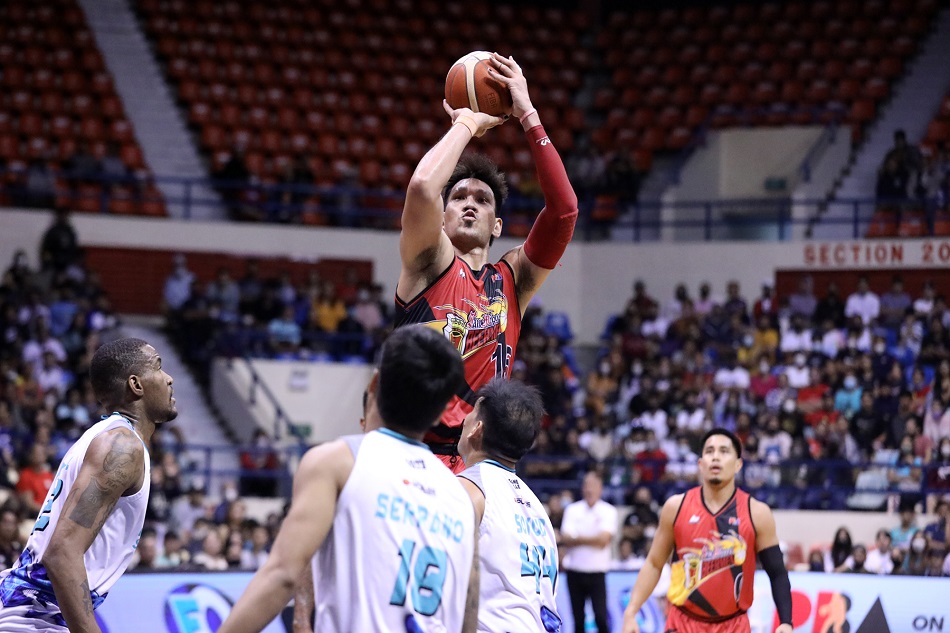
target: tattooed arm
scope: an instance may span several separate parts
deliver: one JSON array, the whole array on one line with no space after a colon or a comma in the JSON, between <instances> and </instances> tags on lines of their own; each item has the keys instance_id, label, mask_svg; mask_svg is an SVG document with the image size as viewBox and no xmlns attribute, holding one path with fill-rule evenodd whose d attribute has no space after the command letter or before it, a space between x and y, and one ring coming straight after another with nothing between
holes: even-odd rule
<instances>
[{"instance_id":1,"label":"tattooed arm","mask_svg":"<svg viewBox=\"0 0 950 633\"><path fill-rule=\"evenodd\" d=\"M88 580L83 557L101 529L120 497L138 491L144 482L144 448L141 442L129 429L115 429L99 436L90 444L78 475L68 495L43 560L59 606L71 633L101 633L94 616Z\"/></svg>"},{"instance_id":2,"label":"tattooed arm","mask_svg":"<svg viewBox=\"0 0 950 633\"><path fill-rule=\"evenodd\" d=\"M313 629L314 609L314 581L312 569L308 566L301 575L294 594L293 627L293 633L314 633Z\"/></svg>"}]
</instances>

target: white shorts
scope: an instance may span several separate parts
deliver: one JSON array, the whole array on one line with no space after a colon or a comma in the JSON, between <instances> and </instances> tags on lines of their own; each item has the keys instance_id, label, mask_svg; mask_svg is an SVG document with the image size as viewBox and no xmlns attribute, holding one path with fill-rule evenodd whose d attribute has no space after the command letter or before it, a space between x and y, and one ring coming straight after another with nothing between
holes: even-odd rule
<instances>
[{"instance_id":1,"label":"white shorts","mask_svg":"<svg viewBox=\"0 0 950 633\"><path fill-rule=\"evenodd\" d=\"M52 614L49 620L36 613L32 606L23 605L10 607L0 607L0 630L4 633L25 633L36 631L63 633L69 633L67 628L52 621ZM27 616L32 611L34 615Z\"/></svg>"}]
</instances>

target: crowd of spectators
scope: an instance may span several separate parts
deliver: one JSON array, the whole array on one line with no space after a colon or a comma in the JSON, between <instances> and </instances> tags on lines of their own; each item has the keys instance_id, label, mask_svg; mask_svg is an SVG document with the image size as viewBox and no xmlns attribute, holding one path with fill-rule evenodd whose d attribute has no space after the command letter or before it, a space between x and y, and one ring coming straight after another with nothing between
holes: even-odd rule
<instances>
[{"instance_id":1,"label":"crowd of spectators","mask_svg":"<svg viewBox=\"0 0 950 633\"><path fill-rule=\"evenodd\" d=\"M684 285L678 286L671 301L661 305L639 280L623 312L608 321L594 368L584 376L571 369L555 336L524 335L518 354L521 374L541 389L549 416L535 450L521 468L549 498L554 516L586 468L598 469L608 485L605 497L633 506L625 527L627 557L643 556L656 525L657 503L696 484L698 444L703 432L716 425L737 433L745 449L738 483L774 508L882 510L893 507L930 509L950 487L950 315L944 298L928 281L919 297L910 297L898 276L880 297L861 279L850 294L842 295L833 283L822 297L814 296L810 277L803 277L796 292L779 299L770 282L763 283L759 297L746 301L736 282L729 282L721 299L704 283L693 298Z\"/></svg>"},{"instance_id":2,"label":"crowd of spectators","mask_svg":"<svg viewBox=\"0 0 950 633\"><path fill-rule=\"evenodd\" d=\"M334 360L363 363L372 361L376 350L391 327L392 317L391 302L383 298L381 285L361 282L353 271L348 272L340 283L321 278L314 270L300 283L296 283L286 271L273 278L262 277L258 261L249 260L241 277L236 280L228 268L220 268L212 281L203 284L190 270L183 254L175 257L174 270L166 280L163 293L167 325L186 360L201 368L200 374L206 376L208 362L215 356L233 357L245 354L283 359Z\"/></svg>"}]
</instances>

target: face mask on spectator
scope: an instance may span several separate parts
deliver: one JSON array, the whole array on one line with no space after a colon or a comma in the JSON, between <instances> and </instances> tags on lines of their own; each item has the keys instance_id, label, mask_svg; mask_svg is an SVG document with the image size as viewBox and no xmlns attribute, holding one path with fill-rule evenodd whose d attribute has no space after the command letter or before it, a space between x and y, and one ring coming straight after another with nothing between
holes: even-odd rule
<instances>
[{"instance_id":1,"label":"face mask on spectator","mask_svg":"<svg viewBox=\"0 0 950 633\"><path fill-rule=\"evenodd\" d=\"M610 372L611 367L609 362L602 362L599 367L600 373L605 376L609 374Z\"/></svg>"},{"instance_id":2,"label":"face mask on spectator","mask_svg":"<svg viewBox=\"0 0 950 633\"><path fill-rule=\"evenodd\" d=\"M883 343L877 343L874 347L874 352L878 354L882 354L884 353L886 349L886 345Z\"/></svg>"},{"instance_id":3,"label":"face mask on spectator","mask_svg":"<svg viewBox=\"0 0 950 633\"><path fill-rule=\"evenodd\" d=\"M926 540L923 538L914 538L911 544L911 547L913 551L918 553L923 552L926 546Z\"/></svg>"},{"instance_id":4,"label":"face mask on spectator","mask_svg":"<svg viewBox=\"0 0 950 633\"><path fill-rule=\"evenodd\" d=\"M759 369L760 373L765 374L769 373L770 368L768 362L762 361L761 363L760 361Z\"/></svg>"},{"instance_id":5,"label":"face mask on spectator","mask_svg":"<svg viewBox=\"0 0 950 633\"><path fill-rule=\"evenodd\" d=\"M798 354L797 356L796 354L794 361L795 361L795 365L799 367L803 367L805 365L806 357L802 354Z\"/></svg>"},{"instance_id":6,"label":"face mask on spectator","mask_svg":"<svg viewBox=\"0 0 950 633\"><path fill-rule=\"evenodd\" d=\"M633 364L632 368L632 372L634 376L640 376L643 372L643 365L638 362L637 362Z\"/></svg>"},{"instance_id":7,"label":"face mask on spectator","mask_svg":"<svg viewBox=\"0 0 950 633\"><path fill-rule=\"evenodd\" d=\"M750 335L746 335L743 339L744 346L748 348L748 347L752 347L754 340L754 338Z\"/></svg>"},{"instance_id":8,"label":"face mask on spectator","mask_svg":"<svg viewBox=\"0 0 950 633\"><path fill-rule=\"evenodd\" d=\"M796 408L796 404L794 400L786 399L783 403L782 407L785 412L790 413L794 412Z\"/></svg>"},{"instance_id":9,"label":"face mask on spectator","mask_svg":"<svg viewBox=\"0 0 950 633\"><path fill-rule=\"evenodd\" d=\"M945 458L950 458L950 445L944 445L941 449L941 456Z\"/></svg>"},{"instance_id":10,"label":"face mask on spectator","mask_svg":"<svg viewBox=\"0 0 950 633\"><path fill-rule=\"evenodd\" d=\"M857 379L853 376L849 376L844 379L844 385L845 389L850 390L854 390L857 386Z\"/></svg>"}]
</instances>

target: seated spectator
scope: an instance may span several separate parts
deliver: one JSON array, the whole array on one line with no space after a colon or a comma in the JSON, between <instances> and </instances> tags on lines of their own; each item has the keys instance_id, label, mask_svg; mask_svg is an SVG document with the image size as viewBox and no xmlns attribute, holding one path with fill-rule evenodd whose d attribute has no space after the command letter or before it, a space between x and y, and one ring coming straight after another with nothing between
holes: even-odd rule
<instances>
[{"instance_id":1,"label":"seated spectator","mask_svg":"<svg viewBox=\"0 0 950 633\"><path fill-rule=\"evenodd\" d=\"M901 575L921 576L925 575L928 561L927 558L927 552L928 546L927 539L921 531L915 531L910 540L909 545L904 558L901 570Z\"/></svg>"},{"instance_id":2,"label":"seated spectator","mask_svg":"<svg viewBox=\"0 0 950 633\"><path fill-rule=\"evenodd\" d=\"M860 317L863 323L866 325L872 324L878 317L880 313L880 301L877 295L870 290L868 280L866 276L861 276L858 282L856 291L848 297L845 309L845 317Z\"/></svg>"},{"instance_id":3,"label":"seated spectator","mask_svg":"<svg viewBox=\"0 0 950 633\"><path fill-rule=\"evenodd\" d=\"M280 317L272 320L268 325L268 332L269 342L272 350L277 357L293 357L299 348L301 341L301 330L295 319L295 311L293 305L286 305Z\"/></svg>"},{"instance_id":4,"label":"seated spectator","mask_svg":"<svg viewBox=\"0 0 950 633\"><path fill-rule=\"evenodd\" d=\"M734 389L745 390L749 388L750 384L750 375L747 369L739 365L735 354L729 354L725 359L723 365L716 373L714 377L714 385L721 389Z\"/></svg>"},{"instance_id":5,"label":"seated spectator","mask_svg":"<svg viewBox=\"0 0 950 633\"><path fill-rule=\"evenodd\" d=\"M910 503L902 502L899 508L900 524L893 528L890 533L892 547L903 550L907 550L910 546L912 537L919 531L916 525L916 512L914 506Z\"/></svg>"},{"instance_id":6,"label":"seated spectator","mask_svg":"<svg viewBox=\"0 0 950 633\"><path fill-rule=\"evenodd\" d=\"M250 547L242 550L240 568L255 571L263 565L267 558L271 539L270 534L266 526L255 522L251 530Z\"/></svg>"},{"instance_id":7,"label":"seated spectator","mask_svg":"<svg viewBox=\"0 0 950 633\"><path fill-rule=\"evenodd\" d=\"M633 493L630 506L630 510L623 522L621 530L622 537L631 540L635 552L643 552L646 541L645 531L651 527L655 529L659 522L659 506L653 498L649 488L645 486L638 486Z\"/></svg>"},{"instance_id":8,"label":"seated spectator","mask_svg":"<svg viewBox=\"0 0 950 633\"><path fill-rule=\"evenodd\" d=\"M852 539L849 530L845 527L840 527L836 532L830 548L826 553L825 562L825 571L830 572L834 571L839 572L850 566L853 546Z\"/></svg>"},{"instance_id":9,"label":"seated spectator","mask_svg":"<svg viewBox=\"0 0 950 633\"><path fill-rule=\"evenodd\" d=\"M254 432L252 446L242 452L240 456L241 466L243 470L240 480L240 494L246 496L255 496L272 497L276 495L278 481L273 473L264 471L273 471L280 468L280 460L271 440L265 431L259 429Z\"/></svg>"},{"instance_id":10,"label":"seated spectator","mask_svg":"<svg viewBox=\"0 0 950 633\"><path fill-rule=\"evenodd\" d=\"M790 327L783 332L780 339L779 348L783 354L787 358L794 353L803 353L812 350L812 333L810 329L806 328L806 322L803 316L797 315L792 316Z\"/></svg>"},{"instance_id":11,"label":"seated spectator","mask_svg":"<svg viewBox=\"0 0 950 633\"><path fill-rule=\"evenodd\" d=\"M186 549L179 534L172 530L168 530L164 536L164 544L162 553L156 561L156 567L163 569L181 567L187 565L190 559L190 555Z\"/></svg>"},{"instance_id":12,"label":"seated spectator","mask_svg":"<svg viewBox=\"0 0 950 633\"><path fill-rule=\"evenodd\" d=\"M616 400L619 386L618 379L619 367L614 368L609 357L605 356L599 361L597 371L593 371L588 374L585 391L586 396L584 402L585 409L595 416L599 416L604 413L609 403Z\"/></svg>"},{"instance_id":13,"label":"seated spectator","mask_svg":"<svg viewBox=\"0 0 950 633\"><path fill-rule=\"evenodd\" d=\"M618 547L618 559L612 562L612 569L620 571L635 571L640 569L646 557L638 556L634 548L634 541L629 538L622 538Z\"/></svg>"},{"instance_id":14,"label":"seated spectator","mask_svg":"<svg viewBox=\"0 0 950 633\"><path fill-rule=\"evenodd\" d=\"M41 363L34 364L34 377L41 390L47 394L52 394L58 399L62 398L72 382L72 377L65 372L56 358L55 354L51 351L45 351Z\"/></svg>"},{"instance_id":15,"label":"seated spectator","mask_svg":"<svg viewBox=\"0 0 950 633\"><path fill-rule=\"evenodd\" d=\"M929 577L944 577L948 575L944 570L947 553L946 546L942 543L935 543L931 542L927 550L927 562L926 567L922 575Z\"/></svg>"},{"instance_id":16,"label":"seated spectator","mask_svg":"<svg viewBox=\"0 0 950 633\"><path fill-rule=\"evenodd\" d=\"M769 417L764 431L759 440L759 458L769 464L777 464L782 462L788 460L791 454L792 438L790 434L782 429L778 417L773 415Z\"/></svg>"},{"instance_id":17,"label":"seated spectator","mask_svg":"<svg viewBox=\"0 0 950 633\"><path fill-rule=\"evenodd\" d=\"M825 563L823 553L818 549L814 549L809 553L808 564L808 571L813 572L825 572Z\"/></svg>"},{"instance_id":18,"label":"seated spectator","mask_svg":"<svg viewBox=\"0 0 950 633\"><path fill-rule=\"evenodd\" d=\"M899 275L895 275L892 279L891 289L880 296L880 313L882 325L891 329L896 329L900 324L907 309L912 307L912 301L910 296L904 289L903 280Z\"/></svg>"},{"instance_id":19,"label":"seated spectator","mask_svg":"<svg viewBox=\"0 0 950 633\"><path fill-rule=\"evenodd\" d=\"M666 470L666 480L671 483L674 491L682 491L694 485L697 480L699 456L692 450L689 438L685 433L681 432L675 444L666 452L670 458Z\"/></svg>"},{"instance_id":20,"label":"seated spectator","mask_svg":"<svg viewBox=\"0 0 950 633\"><path fill-rule=\"evenodd\" d=\"M730 280L727 284L727 295L723 307L727 315L738 315L743 324L748 324L749 320L748 307L746 301L741 297L739 283L734 280Z\"/></svg>"},{"instance_id":21,"label":"seated spectator","mask_svg":"<svg viewBox=\"0 0 950 633\"><path fill-rule=\"evenodd\" d=\"M773 325L777 323L779 311L779 305L774 293L774 287L770 279L762 282L762 294L756 301L753 306L752 313L752 319L759 324L764 316L769 324Z\"/></svg>"},{"instance_id":22,"label":"seated spectator","mask_svg":"<svg viewBox=\"0 0 950 633\"><path fill-rule=\"evenodd\" d=\"M335 285L331 280L325 280L321 292L311 306L310 319L313 326L320 331L332 333L337 331L341 322L348 316L345 304L337 294Z\"/></svg>"},{"instance_id":23,"label":"seated spectator","mask_svg":"<svg viewBox=\"0 0 950 633\"><path fill-rule=\"evenodd\" d=\"M20 476L15 488L24 507L24 515L38 515L54 479L54 474L49 466L47 445L33 442L28 451L26 462L20 472Z\"/></svg>"},{"instance_id":24,"label":"seated spectator","mask_svg":"<svg viewBox=\"0 0 950 633\"><path fill-rule=\"evenodd\" d=\"M207 285L206 296L210 303L217 306L219 310L217 320L224 322L233 322L239 320L240 290L238 284L230 277L230 271L223 267L218 269L216 280Z\"/></svg>"},{"instance_id":25,"label":"seated spectator","mask_svg":"<svg viewBox=\"0 0 950 633\"><path fill-rule=\"evenodd\" d=\"M711 290L710 286L707 282L703 282L699 288L697 300L694 303L694 311L700 318L704 317L712 311L713 306L719 303L711 297Z\"/></svg>"},{"instance_id":26,"label":"seated spectator","mask_svg":"<svg viewBox=\"0 0 950 633\"><path fill-rule=\"evenodd\" d=\"M580 434L578 438L578 443L590 456L595 461L601 463L605 461L614 451L614 441L609 416L602 414L597 416L593 428Z\"/></svg>"},{"instance_id":27,"label":"seated spectator","mask_svg":"<svg viewBox=\"0 0 950 633\"><path fill-rule=\"evenodd\" d=\"M914 313L920 317L925 318L929 317L934 310L936 295L934 284L931 280L926 280L923 285L922 294L919 298L914 301L912 306Z\"/></svg>"},{"instance_id":28,"label":"seated spectator","mask_svg":"<svg viewBox=\"0 0 950 633\"><path fill-rule=\"evenodd\" d=\"M932 443L937 444L945 438L950 438L950 408L939 394L933 393L929 406L925 406L923 426L923 434L930 439Z\"/></svg>"},{"instance_id":29,"label":"seated spectator","mask_svg":"<svg viewBox=\"0 0 950 633\"><path fill-rule=\"evenodd\" d=\"M950 489L950 437L943 437L940 441L937 448L934 452L928 473L928 487L944 491Z\"/></svg>"},{"instance_id":30,"label":"seated spectator","mask_svg":"<svg viewBox=\"0 0 950 633\"><path fill-rule=\"evenodd\" d=\"M647 484L658 483L663 479L669 458L662 450L653 429L648 429L646 432L644 449L634 455L634 471L637 476L637 481Z\"/></svg>"},{"instance_id":31,"label":"seated spectator","mask_svg":"<svg viewBox=\"0 0 950 633\"><path fill-rule=\"evenodd\" d=\"M845 334L841 329L837 328L829 318L823 322L819 327L814 330L814 336L817 337L816 346L813 351L820 352L827 358L836 358L841 350L845 349L847 343Z\"/></svg>"},{"instance_id":32,"label":"seated spectator","mask_svg":"<svg viewBox=\"0 0 950 633\"><path fill-rule=\"evenodd\" d=\"M655 439L660 440L665 439L669 432L668 421L668 414L661 406L661 397L655 392L647 395L647 410L642 413L639 417L639 425L646 429L650 433L652 433Z\"/></svg>"},{"instance_id":33,"label":"seated spectator","mask_svg":"<svg viewBox=\"0 0 950 633\"><path fill-rule=\"evenodd\" d=\"M891 543L892 541L890 533L884 529L879 529L876 534L874 549L867 552L866 560L864 566L868 573L883 575L888 575L892 573L894 568L893 562L891 556Z\"/></svg>"},{"instance_id":34,"label":"seated spectator","mask_svg":"<svg viewBox=\"0 0 950 633\"><path fill-rule=\"evenodd\" d=\"M809 373L808 385L798 389L796 399L798 410L802 413L807 416L823 407L826 397L831 396L831 390L818 367L810 367Z\"/></svg>"},{"instance_id":35,"label":"seated spectator","mask_svg":"<svg viewBox=\"0 0 950 633\"><path fill-rule=\"evenodd\" d=\"M187 262L185 256L181 254L176 254L173 260L173 271L166 279L163 291L163 309L172 326L178 326L177 320L183 308L190 298L195 276L187 267Z\"/></svg>"},{"instance_id":36,"label":"seated spectator","mask_svg":"<svg viewBox=\"0 0 950 633\"><path fill-rule=\"evenodd\" d=\"M645 313L650 308L658 308L658 302L647 293L645 283L641 280L635 280L633 288L634 293L627 305L628 311L631 307L641 314Z\"/></svg>"},{"instance_id":37,"label":"seated spectator","mask_svg":"<svg viewBox=\"0 0 950 633\"><path fill-rule=\"evenodd\" d=\"M934 510L937 520L925 526L923 531L931 544L935 543L944 544L950 543L950 500L941 497L936 504Z\"/></svg>"},{"instance_id":38,"label":"seated spectator","mask_svg":"<svg viewBox=\"0 0 950 633\"><path fill-rule=\"evenodd\" d=\"M698 438L707 430L710 425L705 411L699 404L696 392L688 392L685 397L684 405L676 415L676 428L681 432L692 436Z\"/></svg>"},{"instance_id":39,"label":"seated spectator","mask_svg":"<svg viewBox=\"0 0 950 633\"><path fill-rule=\"evenodd\" d=\"M81 250L79 246L77 234L69 219L69 212L64 209L57 209L54 221L44 234L41 242L40 257L42 267L44 271L51 270L57 273L62 272L77 264L81 256Z\"/></svg>"},{"instance_id":40,"label":"seated spectator","mask_svg":"<svg viewBox=\"0 0 950 633\"><path fill-rule=\"evenodd\" d=\"M375 334L385 326L385 319L378 302L373 300L370 290L364 287L358 290L356 297L356 301L352 309L352 317L362 328L366 332L370 334Z\"/></svg>"},{"instance_id":41,"label":"seated spectator","mask_svg":"<svg viewBox=\"0 0 950 633\"><path fill-rule=\"evenodd\" d=\"M4 506L0 511L0 565L5 569L11 568L17 560L23 550L23 544L21 541L19 531L19 517L16 511L10 506Z\"/></svg>"},{"instance_id":42,"label":"seated spectator","mask_svg":"<svg viewBox=\"0 0 950 633\"><path fill-rule=\"evenodd\" d=\"M813 321L816 323L822 323L828 320L832 321L836 327L844 327L845 305L842 301L838 293L838 288L836 282L830 282L827 288L826 295L818 302L813 315Z\"/></svg>"},{"instance_id":43,"label":"seated spectator","mask_svg":"<svg viewBox=\"0 0 950 633\"><path fill-rule=\"evenodd\" d=\"M846 564L842 570L846 573L865 574L870 574L866 567L867 561L867 551L864 545L859 544L854 546L850 557L850 564Z\"/></svg>"},{"instance_id":44,"label":"seated spectator","mask_svg":"<svg viewBox=\"0 0 950 633\"><path fill-rule=\"evenodd\" d=\"M788 305L791 315L803 317L805 321L810 321L814 315L817 305L817 299L814 294L813 289L813 281L811 275L805 275L799 278L797 289L788 299Z\"/></svg>"},{"instance_id":45,"label":"seated spectator","mask_svg":"<svg viewBox=\"0 0 950 633\"><path fill-rule=\"evenodd\" d=\"M835 392L834 399L834 408L848 419L852 419L861 406L862 390L858 383L857 378L853 371L849 371L842 382L842 387Z\"/></svg>"},{"instance_id":46,"label":"seated spectator","mask_svg":"<svg viewBox=\"0 0 950 633\"><path fill-rule=\"evenodd\" d=\"M943 325L942 321L935 317L930 319L928 330L921 341L920 353L918 358L918 362L923 365L935 366L946 360L950 360L950 330Z\"/></svg>"},{"instance_id":47,"label":"seated spectator","mask_svg":"<svg viewBox=\"0 0 950 633\"><path fill-rule=\"evenodd\" d=\"M185 535L192 535L197 520L206 518L209 512L205 502L205 487L197 482L191 482L185 491L185 496L174 502L171 512L171 528L180 532Z\"/></svg>"},{"instance_id":48,"label":"seated spectator","mask_svg":"<svg viewBox=\"0 0 950 633\"><path fill-rule=\"evenodd\" d=\"M149 528L145 528L140 535L134 558L130 567L131 571L139 572L144 571L153 571L159 569L158 560L157 535L154 529Z\"/></svg>"},{"instance_id":49,"label":"seated spectator","mask_svg":"<svg viewBox=\"0 0 950 633\"><path fill-rule=\"evenodd\" d=\"M851 419L851 425L856 443L866 458L870 457L874 452L883 446L887 438L887 426L883 416L875 407L873 393L865 390L861 395L861 406Z\"/></svg>"},{"instance_id":50,"label":"seated spectator","mask_svg":"<svg viewBox=\"0 0 950 633\"><path fill-rule=\"evenodd\" d=\"M757 325L753 335L753 344L749 352L752 358L764 358L770 362L774 363L777 357L777 352L779 348L779 335L769 315L759 315L756 320Z\"/></svg>"},{"instance_id":51,"label":"seated spectator","mask_svg":"<svg viewBox=\"0 0 950 633\"><path fill-rule=\"evenodd\" d=\"M196 553L192 559L193 564L200 569L206 571L224 571L228 569L228 563L224 556L224 546L221 537L216 529L209 529L201 541L201 549Z\"/></svg>"},{"instance_id":52,"label":"seated spectator","mask_svg":"<svg viewBox=\"0 0 950 633\"><path fill-rule=\"evenodd\" d=\"M797 352L793 358L793 364L786 367L784 375L787 379L789 387L798 390L809 386L811 382L811 370L806 364L807 358L804 352Z\"/></svg>"}]
</instances>

